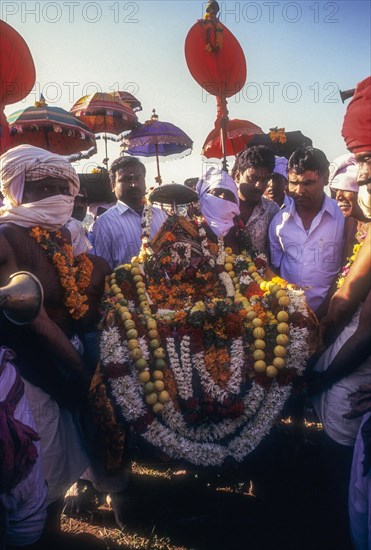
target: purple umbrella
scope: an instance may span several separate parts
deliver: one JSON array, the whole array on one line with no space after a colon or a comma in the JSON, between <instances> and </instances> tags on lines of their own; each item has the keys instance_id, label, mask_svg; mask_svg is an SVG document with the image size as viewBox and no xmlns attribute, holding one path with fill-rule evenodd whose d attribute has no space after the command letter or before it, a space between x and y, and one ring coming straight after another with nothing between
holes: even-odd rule
<instances>
[{"instance_id":1,"label":"purple umbrella","mask_svg":"<svg viewBox=\"0 0 371 550\"><path fill-rule=\"evenodd\" d=\"M135 156L152 157L156 157L157 169L158 174L156 180L158 184L162 183L159 164L159 156L169 159L181 158L191 153L193 142L186 133L176 126L168 122L163 122L158 120L158 116L153 109L152 117L139 127L133 130L128 134L122 138L121 146L124 153Z\"/></svg>"}]
</instances>

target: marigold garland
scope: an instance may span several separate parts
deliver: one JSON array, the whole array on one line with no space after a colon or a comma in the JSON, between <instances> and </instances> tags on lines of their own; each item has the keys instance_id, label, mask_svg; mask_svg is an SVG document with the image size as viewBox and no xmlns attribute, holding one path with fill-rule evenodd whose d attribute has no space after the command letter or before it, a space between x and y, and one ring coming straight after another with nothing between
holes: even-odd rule
<instances>
[{"instance_id":1,"label":"marigold garland","mask_svg":"<svg viewBox=\"0 0 371 550\"><path fill-rule=\"evenodd\" d=\"M338 277L336 284L338 289L344 284L345 278L348 274L350 269L356 258L362 246L364 241L359 242L361 243L356 243L353 248L352 255L349 257L347 262L343 267Z\"/></svg>"},{"instance_id":2,"label":"marigold garland","mask_svg":"<svg viewBox=\"0 0 371 550\"><path fill-rule=\"evenodd\" d=\"M60 245L51 239L49 232L39 227L33 227L29 233L31 237L35 239L46 252L46 254L58 273L61 285L63 287L65 298L64 303L73 319L78 320L85 316L89 308L87 295L84 292L90 284L93 267L92 263L86 254L81 254L75 258L73 255L73 247L65 242L60 231L55 232L56 237L62 244Z\"/></svg>"}]
</instances>

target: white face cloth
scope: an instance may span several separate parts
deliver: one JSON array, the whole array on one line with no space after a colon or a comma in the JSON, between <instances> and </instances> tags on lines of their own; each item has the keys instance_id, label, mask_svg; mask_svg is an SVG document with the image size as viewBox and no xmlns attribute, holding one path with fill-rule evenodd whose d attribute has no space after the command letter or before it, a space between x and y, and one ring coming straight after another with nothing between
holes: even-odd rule
<instances>
[{"instance_id":1,"label":"white face cloth","mask_svg":"<svg viewBox=\"0 0 371 550\"><path fill-rule=\"evenodd\" d=\"M238 193L236 183L226 172L210 168L206 173L205 177L199 180L196 186L197 193L198 191L201 210L206 222L213 232L219 237L225 236L233 225L234 217L240 214ZM232 191L236 199L236 203L211 195L209 191L217 188Z\"/></svg>"},{"instance_id":2,"label":"white face cloth","mask_svg":"<svg viewBox=\"0 0 371 550\"><path fill-rule=\"evenodd\" d=\"M368 191L367 189L367 185L362 185L359 187L358 198L358 203L363 213L367 218L371 219L371 195Z\"/></svg>"},{"instance_id":3,"label":"white face cloth","mask_svg":"<svg viewBox=\"0 0 371 550\"><path fill-rule=\"evenodd\" d=\"M33 227L38 226L52 232L56 231L62 227L68 220L71 216L74 203L74 197L63 195L55 195L36 202L24 204L25 205L3 207L0 211L0 223L12 223L24 227Z\"/></svg>"}]
</instances>

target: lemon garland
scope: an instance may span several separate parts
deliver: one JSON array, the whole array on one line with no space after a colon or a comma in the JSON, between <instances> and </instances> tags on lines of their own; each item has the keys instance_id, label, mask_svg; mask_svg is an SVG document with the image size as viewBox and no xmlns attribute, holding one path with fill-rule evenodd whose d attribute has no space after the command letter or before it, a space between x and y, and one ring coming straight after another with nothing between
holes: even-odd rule
<instances>
[{"instance_id":1,"label":"lemon garland","mask_svg":"<svg viewBox=\"0 0 371 550\"><path fill-rule=\"evenodd\" d=\"M133 258L132 263L116 267L110 278L110 284L111 292L115 295L118 300L123 300L124 296L121 292L120 288L117 284L116 275L116 271L120 269L130 270L135 284L142 313L146 321L146 327L148 331L149 343L150 350L153 355L155 369L151 372L148 366L148 362L143 356L138 339L138 332L135 328L135 323L127 306L123 305L119 302L115 304L115 308L124 324L127 338L127 346L132 359L138 372L138 379L144 386L144 390L146 394L146 403L151 406L154 413L158 414L162 412L165 404L170 400L170 394L165 390L163 370L168 366L165 360L165 350L161 345L157 328L157 322L152 313L146 295L145 285L140 270L139 258Z\"/></svg>"},{"instance_id":2,"label":"lemon garland","mask_svg":"<svg viewBox=\"0 0 371 550\"><path fill-rule=\"evenodd\" d=\"M83 293L90 284L93 267L92 263L85 253L74 258L73 253L73 247L65 242L60 246L51 240L49 232L39 227L33 227L30 232L30 236L36 240L46 252L48 258L52 263L58 273L61 285L63 287L65 298L64 302L71 316L74 320L78 320L85 316L89 308L87 295ZM57 239L62 240L62 235L60 231L55 232Z\"/></svg>"},{"instance_id":3,"label":"lemon garland","mask_svg":"<svg viewBox=\"0 0 371 550\"><path fill-rule=\"evenodd\" d=\"M254 346L253 354L254 362L254 370L258 373L265 373L268 378L274 378L278 375L279 371L285 367L286 363L285 358L287 354L287 347L289 343L289 335L290 328L288 324L289 316L285 309L281 309L272 321L277 322L277 330L276 345L273 351L275 356L271 365L267 365L265 361L265 353L266 343L264 339L265 335L264 324L252 306L260 297L252 295L249 299L240 292L241 286L238 278L233 270L237 255L233 254L232 249L228 247L224 250L226 254L224 268L230 277L234 285L235 291L234 301L241 304L246 314L246 321L251 323L253 328ZM290 305L290 300L284 288L287 284L285 280L275 276L270 282L264 281L251 257L243 251L242 255L248 264L248 272L251 277L260 287L267 294L271 294L276 297L279 306L283 308Z\"/></svg>"}]
</instances>

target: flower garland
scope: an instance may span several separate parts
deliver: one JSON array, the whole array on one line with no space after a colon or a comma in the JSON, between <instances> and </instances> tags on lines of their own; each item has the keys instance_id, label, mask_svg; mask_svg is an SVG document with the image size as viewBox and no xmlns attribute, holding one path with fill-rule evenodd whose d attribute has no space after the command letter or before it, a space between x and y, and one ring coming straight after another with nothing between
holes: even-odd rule
<instances>
[{"instance_id":1,"label":"flower garland","mask_svg":"<svg viewBox=\"0 0 371 550\"><path fill-rule=\"evenodd\" d=\"M134 437L145 441L174 459L184 459L195 465L219 466L228 461L242 462L268 432L290 393L292 378L302 371L310 351L308 343L311 330L304 294L277 276L270 281L265 281L266 258L262 255L253 256L247 252L235 254L220 241L217 253L212 254L203 224L197 226L199 254L196 245L190 245L189 236L182 240L180 233L173 234L169 219L163 229L160 253L133 258L131 264L116 267L110 278L110 290L106 297L107 320L103 328L101 344L101 361L114 399L122 415L133 427Z\"/></svg>"},{"instance_id":2,"label":"flower garland","mask_svg":"<svg viewBox=\"0 0 371 550\"><path fill-rule=\"evenodd\" d=\"M347 263L343 267L339 275L337 280L336 285L338 289L344 284L345 278L348 274L352 265L354 262L362 246L364 241L359 242L361 243L356 243L353 248L352 255L348 258Z\"/></svg>"},{"instance_id":3,"label":"flower garland","mask_svg":"<svg viewBox=\"0 0 371 550\"><path fill-rule=\"evenodd\" d=\"M287 139L285 131L285 128L280 128L276 127L274 128L270 128L269 135L269 137L273 143L279 143L283 144L286 143Z\"/></svg>"},{"instance_id":4,"label":"flower garland","mask_svg":"<svg viewBox=\"0 0 371 550\"><path fill-rule=\"evenodd\" d=\"M62 247L50 238L50 233L39 227L33 227L30 232L30 236L36 240L46 252L47 257L52 263L58 273L61 285L63 287L65 298L64 303L73 319L78 320L85 316L89 308L87 295L84 293L90 283L93 267L92 263L86 254L81 254L74 259L72 246L63 241ZM63 240L61 231L55 233L58 240Z\"/></svg>"}]
</instances>

